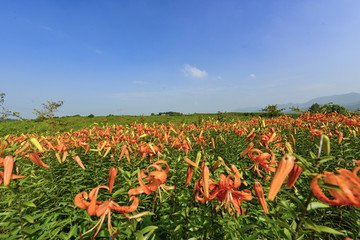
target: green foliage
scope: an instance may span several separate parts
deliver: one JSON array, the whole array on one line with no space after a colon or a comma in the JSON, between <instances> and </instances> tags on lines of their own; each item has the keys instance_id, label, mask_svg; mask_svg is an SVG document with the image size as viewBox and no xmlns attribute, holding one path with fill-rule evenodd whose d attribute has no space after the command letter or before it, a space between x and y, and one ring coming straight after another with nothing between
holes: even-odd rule
<instances>
[{"instance_id":1,"label":"green foliage","mask_svg":"<svg viewBox=\"0 0 360 240\"><path fill-rule=\"evenodd\" d=\"M336 112L344 115L348 113L348 112L345 108L345 107L335 104L331 103L326 104L322 105L317 104L319 103L314 103L309 107L308 111L312 113L322 113L326 112L329 113Z\"/></svg>"},{"instance_id":2,"label":"green foliage","mask_svg":"<svg viewBox=\"0 0 360 240\"><path fill-rule=\"evenodd\" d=\"M158 116L159 115L161 116L165 115L178 116L183 114L179 112L167 111L169 112L159 112Z\"/></svg>"},{"instance_id":3,"label":"green foliage","mask_svg":"<svg viewBox=\"0 0 360 240\"><path fill-rule=\"evenodd\" d=\"M3 121L9 120L9 117L13 117L17 118L21 120L25 120L20 116L20 113L18 112L13 112L8 109L5 107L4 106L5 93L0 93L0 122Z\"/></svg>"},{"instance_id":4,"label":"green foliage","mask_svg":"<svg viewBox=\"0 0 360 240\"><path fill-rule=\"evenodd\" d=\"M34 110L37 117L36 121L40 122L46 120L50 123L49 124L55 132L58 130L59 126L59 121L58 123L55 116L55 112L57 112L59 107L60 107L63 105L63 101L54 102L53 100L50 100L43 104L42 103L43 109L39 110L35 109Z\"/></svg>"},{"instance_id":5,"label":"green foliage","mask_svg":"<svg viewBox=\"0 0 360 240\"><path fill-rule=\"evenodd\" d=\"M312 104L309 108L308 111L312 113L317 113L321 111L321 106L317 103Z\"/></svg>"},{"instance_id":6,"label":"green foliage","mask_svg":"<svg viewBox=\"0 0 360 240\"><path fill-rule=\"evenodd\" d=\"M166 186L176 185L176 190L169 190L170 196L162 192L162 200L154 193L148 195L142 194L138 196L140 200L138 212L152 211L138 220L129 220L120 214L113 213L111 221L115 229L120 231L116 239L294 239L331 239L358 238L360 227L360 210L352 206L331 206L323 203L310 195L310 182L314 174L341 168L354 169L354 159L360 159L360 138L351 134L346 126L339 127L346 137L340 145L335 138L330 139L331 149L327 144L323 152L318 145L321 138L314 136L305 128L295 134L286 127L276 132L283 139L269 143L269 147L274 150L277 163L284 151L274 147L294 135L296 142L294 148L298 164L304 170L296 183L297 191L284 185L274 201L267 201L270 213L265 215L251 186L254 180L260 180L265 193L269 192L270 181L264 182L254 171L249 169L255 162L246 155L239 160L239 154L247 147L246 134L241 135L238 131L244 127L249 130L254 127L257 135L254 142L261 151L268 152L267 148L261 145L259 136L276 125L277 119L263 119L267 128L258 128L259 119L252 119L248 122L237 123L237 119L249 119L239 114L221 113L220 117L228 118L222 122L230 127L222 130L211 127L203 131L207 145L195 144L191 135L200 136L196 129L187 132L186 125L182 128L184 135L190 136L193 149L185 156L192 160L204 149L201 160L212 166L220 155L229 167L234 163L243 175L241 188L252 190L253 200L241 202L242 209L248 213L232 217L225 210L222 214L216 201L209 201L203 204L194 200L193 188L195 179L193 178L188 189L184 185L188 166L184 163L185 153L175 147L171 147L172 143L163 143L165 148L159 158L168 162L170 166ZM137 128L128 125L140 119L134 116L95 117L91 118L77 116L58 119L66 126L65 130L81 129L86 125L85 131L104 124L99 134L104 134L104 138L97 139L96 133L92 136L80 135L89 141L90 149L86 156L83 147L68 149L69 155L63 163L58 162L53 151L45 151L41 158L50 168L42 168L30 161L27 155L15 155L15 165L16 173L27 178L12 180L8 187L0 186L0 239L79 239L80 233L84 233L96 224L100 218L87 216L87 211L74 206L74 196L84 191L88 192L96 186L108 184L108 170L112 165L119 168L112 195L101 189L98 200L104 201L110 198L122 206L130 205L127 191L131 188L138 187L138 171L150 166L149 158L142 159L141 154L136 154L136 144L134 145L130 163L124 159L118 160L122 144L114 144L115 160L111 159L111 153L104 157L104 149L100 154L98 142L112 137L106 135L106 129L116 132L112 125L121 122L127 132L136 132ZM199 126L207 126L205 120L213 118L212 125L219 119L218 114L210 115L203 114L178 117L142 116L145 123L156 121L173 121L175 129L179 129L184 121L190 125L197 121ZM38 131L47 127L47 122L26 121L20 123L8 123L4 126L20 136L26 126L30 132L34 127ZM20 141L4 150L0 157L12 154L22 146ZM218 182L220 173L230 174L222 167L210 170L213 180ZM107 227L107 218L96 239L110 239ZM87 170L82 170L74 160L74 155L80 156ZM155 136L148 134L140 139L146 143L158 140ZM285 119L295 127L294 121L287 116L281 116ZM209 138L215 138L216 148L212 148ZM321 122L312 125L313 129L323 126ZM335 126L330 121L329 127L332 132ZM84 240L90 238L93 232L84 236ZM325 155L318 158L315 153L319 152ZM31 146L31 151L37 151L36 146ZM201 173L197 168L193 176ZM247 181L248 187L242 184ZM171 137L176 137L171 131ZM94 122L101 123L94 126ZM6 140L4 136L0 141Z\"/></svg>"},{"instance_id":7,"label":"green foliage","mask_svg":"<svg viewBox=\"0 0 360 240\"><path fill-rule=\"evenodd\" d=\"M48 100L47 103L44 103L42 104L43 108L39 110L35 109L34 110L37 117L41 119L41 118L46 119L51 119L55 117L55 112L57 112L59 107L60 107L63 105L63 101L54 102L53 100Z\"/></svg>"},{"instance_id":8,"label":"green foliage","mask_svg":"<svg viewBox=\"0 0 360 240\"><path fill-rule=\"evenodd\" d=\"M268 115L266 116L273 117L278 116L282 113L281 112L285 110L285 108L283 108L279 109L277 105L277 104L273 105L269 105L264 108L261 109L261 111L266 113Z\"/></svg>"},{"instance_id":9,"label":"green foliage","mask_svg":"<svg viewBox=\"0 0 360 240\"><path fill-rule=\"evenodd\" d=\"M290 110L294 112L300 113L301 111L301 110L298 105L297 107L293 106L291 106L293 107L290 107Z\"/></svg>"}]
</instances>

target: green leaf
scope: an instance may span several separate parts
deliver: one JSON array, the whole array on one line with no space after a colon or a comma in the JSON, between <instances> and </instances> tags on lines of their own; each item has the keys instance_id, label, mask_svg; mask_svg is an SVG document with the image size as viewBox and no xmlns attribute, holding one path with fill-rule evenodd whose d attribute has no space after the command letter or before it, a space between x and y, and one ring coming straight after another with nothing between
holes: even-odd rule
<instances>
[{"instance_id":1,"label":"green leaf","mask_svg":"<svg viewBox=\"0 0 360 240\"><path fill-rule=\"evenodd\" d=\"M11 211L7 212L0 212L0 217L2 215L6 215L14 213L18 213L15 211Z\"/></svg>"},{"instance_id":2,"label":"green leaf","mask_svg":"<svg viewBox=\"0 0 360 240\"><path fill-rule=\"evenodd\" d=\"M299 206L302 208L304 208L303 201L298 198L292 193L289 191L284 191L280 192L288 196L294 200L298 205Z\"/></svg>"},{"instance_id":3,"label":"green leaf","mask_svg":"<svg viewBox=\"0 0 360 240\"><path fill-rule=\"evenodd\" d=\"M30 138L31 143L33 143L37 149L41 152L45 152L44 151L41 145L36 138Z\"/></svg>"},{"instance_id":4,"label":"green leaf","mask_svg":"<svg viewBox=\"0 0 360 240\"><path fill-rule=\"evenodd\" d=\"M153 234L155 230L151 231L149 231L144 237L145 240L151 239L150 238L152 234ZM155 237L155 233L154 235L153 239Z\"/></svg>"},{"instance_id":5,"label":"green leaf","mask_svg":"<svg viewBox=\"0 0 360 240\"><path fill-rule=\"evenodd\" d=\"M321 164L330 160L332 160L336 157L332 156L324 156L323 158L322 156L318 162Z\"/></svg>"},{"instance_id":6,"label":"green leaf","mask_svg":"<svg viewBox=\"0 0 360 240\"><path fill-rule=\"evenodd\" d=\"M311 202L308 207L307 209L308 211L311 210L321 208L326 208L330 207L329 205L322 202Z\"/></svg>"},{"instance_id":7,"label":"green leaf","mask_svg":"<svg viewBox=\"0 0 360 240\"><path fill-rule=\"evenodd\" d=\"M311 151L309 151L310 155L312 159L316 159L318 157Z\"/></svg>"},{"instance_id":8,"label":"green leaf","mask_svg":"<svg viewBox=\"0 0 360 240\"><path fill-rule=\"evenodd\" d=\"M239 229L238 232L240 233L244 233L250 229L254 229L258 226L254 225L247 225L249 226L245 226Z\"/></svg>"},{"instance_id":9,"label":"green leaf","mask_svg":"<svg viewBox=\"0 0 360 240\"><path fill-rule=\"evenodd\" d=\"M311 166L311 162L310 164L306 159L301 156L297 154L293 153L293 156L295 156L295 158L299 160L304 166L305 167L311 172L314 172L314 168Z\"/></svg>"},{"instance_id":10,"label":"green leaf","mask_svg":"<svg viewBox=\"0 0 360 240\"><path fill-rule=\"evenodd\" d=\"M281 204L287 209L288 213L290 213L294 219L295 218L297 217L296 213L292 207L290 207L286 201L281 201Z\"/></svg>"},{"instance_id":11,"label":"green leaf","mask_svg":"<svg viewBox=\"0 0 360 240\"><path fill-rule=\"evenodd\" d=\"M246 240L258 239L257 238L257 237L260 233L261 232L256 232L255 234L246 238Z\"/></svg>"},{"instance_id":12,"label":"green leaf","mask_svg":"<svg viewBox=\"0 0 360 240\"><path fill-rule=\"evenodd\" d=\"M292 239L291 234L289 230L285 228L283 231L284 231L284 233L288 239Z\"/></svg>"},{"instance_id":13,"label":"green leaf","mask_svg":"<svg viewBox=\"0 0 360 240\"><path fill-rule=\"evenodd\" d=\"M146 233L155 231L158 227L156 226L148 226L144 228L139 231L143 234L147 234Z\"/></svg>"},{"instance_id":14,"label":"green leaf","mask_svg":"<svg viewBox=\"0 0 360 240\"><path fill-rule=\"evenodd\" d=\"M131 176L135 176L137 174L139 174L137 173L141 170L139 169L138 169L132 173Z\"/></svg>"},{"instance_id":15,"label":"green leaf","mask_svg":"<svg viewBox=\"0 0 360 240\"><path fill-rule=\"evenodd\" d=\"M174 232L178 231L180 229L182 225L181 224L179 225L175 228Z\"/></svg>"},{"instance_id":16,"label":"green leaf","mask_svg":"<svg viewBox=\"0 0 360 240\"><path fill-rule=\"evenodd\" d=\"M125 188L122 188L113 193L112 198L114 198L119 195L124 193L128 193L127 192Z\"/></svg>"},{"instance_id":17,"label":"green leaf","mask_svg":"<svg viewBox=\"0 0 360 240\"><path fill-rule=\"evenodd\" d=\"M144 240L144 238L143 234L139 231L135 232L134 234L136 238L136 239L140 240Z\"/></svg>"},{"instance_id":18,"label":"green leaf","mask_svg":"<svg viewBox=\"0 0 360 240\"><path fill-rule=\"evenodd\" d=\"M26 220L30 223L34 223L34 219L28 215L25 215L21 218L24 218Z\"/></svg>"},{"instance_id":19,"label":"green leaf","mask_svg":"<svg viewBox=\"0 0 360 240\"><path fill-rule=\"evenodd\" d=\"M342 192L341 188L339 186L328 183L319 183L319 186L322 187L329 189L337 190L338 191Z\"/></svg>"},{"instance_id":20,"label":"green leaf","mask_svg":"<svg viewBox=\"0 0 360 240\"><path fill-rule=\"evenodd\" d=\"M72 236L77 233L77 230L78 226L76 225L72 227L68 234L66 239L71 239Z\"/></svg>"},{"instance_id":21,"label":"green leaf","mask_svg":"<svg viewBox=\"0 0 360 240\"><path fill-rule=\"evenodd\" d=\"M22 203L28 207L32 207L36 208L36 206L33 202L29 201L25 201Z\"/></svg>"},{"instance_id":22,"label":"green leaf","mask_svg":"<svg viewBox=\"0 0 360 240\"><path fill-rule=\"evenodd\" d=\"M321 232L324 232L337 235L343 235L345 234L334 229L324 226L317 225L317 229Z\"/></svg>"}]
</instances>

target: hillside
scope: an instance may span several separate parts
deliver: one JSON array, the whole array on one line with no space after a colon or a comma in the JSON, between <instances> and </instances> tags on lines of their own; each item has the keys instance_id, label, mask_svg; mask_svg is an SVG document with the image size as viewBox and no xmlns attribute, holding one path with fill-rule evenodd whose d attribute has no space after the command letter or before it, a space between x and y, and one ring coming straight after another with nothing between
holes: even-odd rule
<instances>
[{"instance_id":1,"label":"hillside","mask_svg":"<svg viewBox=\"0 0 360 240\"><path fill-rule=\"evenodd\" d=\"M321 105L331 103L343 106L348 110L352 111L356 110L360 108L360 94L358 93L353 92L351 93L343 94L339 95L323 96L315 98L303 103L290 103L284 104L278 103L278 107L281 108L285 108L288 113L289 108L293 106L296 107L298 106L301 110L307 110L312 104L317 103ZM235 110L235 112L252 112L261 111L259 110L265 106L263 106L256 107L250 109L248 108L240 108Z\"/></svg>"}]
</instances>

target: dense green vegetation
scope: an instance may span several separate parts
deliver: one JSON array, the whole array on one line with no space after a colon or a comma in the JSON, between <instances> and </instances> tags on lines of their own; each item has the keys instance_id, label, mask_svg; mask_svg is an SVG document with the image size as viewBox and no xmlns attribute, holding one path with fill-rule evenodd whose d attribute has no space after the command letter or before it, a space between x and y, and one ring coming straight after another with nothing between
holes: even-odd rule
<instances>
[{"instance_id":1,"label":"dense green vegetation","mask_svg":"<svg viewBox=\"0 0 360 240\"><path fill-rule=\"evenodd\" d=\"M55 118L56 126L49 119L1 123L1 127L13 124L17 134L0 137L0 178L4 185L0 187L0 239L79 239L81 234L87 239L94 235L99 239L117 235L116 239L321 239L360 239L360 200L358 196L360 179L356 173L360 160L360 117L355 115L350 117L337 114L303 114L296 118L285 115L275 118L250 118L244 115L228 113L220 113L211 115L116 117L73 117ZM38 134L22 134L20 128L33 124L34 128L27 131ZM71 127L79 127L78 131L55 133ZM10 160L14 160L11 171L7 171ZM111 180L115 181L112 193L109 189ZM96 200L92 200L96 191L100 191ZM321 191L314 188L314 183L319 185ZM117 209L113 202L123 207ZM327 197L321 196L322 190ZM87 128L80 127L87 123Z\"/></svg>"},{"instance_id":2,"label":"dense green vegetation","mask_svg":"<svg viewBox=\"0 0 360 240\"><path fill-rule=\"evenodd\" d=\"M94 125L94 124L102 126L107 124L111 125L115 124L120 125L127 125L135 122L138 123L166 123L171 122L175 124L194 124L199 125L203 121L213 119L221 122L233 120L238 121L236 120L244 121L249 119L252 117L268 117L267 113L225 113L219 112L215 114L205 114L173 115L157 116L159 115L147 116L116 116L112 115L106 116L91 116L85 117L77 115L78 116L71 116L56 118L52 121L48 119L40 118L31 120L0 122L0 136L4 136L9 134L46 133L46 132L50 133L63 132L73 130L77 130ZM293 114L290 116L297 116L297 114Z\"/></svg>"}]
</instances>

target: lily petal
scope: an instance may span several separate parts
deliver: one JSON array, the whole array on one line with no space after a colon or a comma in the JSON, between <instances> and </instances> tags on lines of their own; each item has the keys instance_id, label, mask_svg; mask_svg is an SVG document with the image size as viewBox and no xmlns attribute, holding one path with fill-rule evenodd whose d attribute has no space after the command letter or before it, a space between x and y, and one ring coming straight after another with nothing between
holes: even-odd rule
<instances>
[{"instance_id":1,"label":"lily petal","mask_svg":"<svg viewBox=\"0 0 360 240\"><path fill-rule=\"evenodd\" d=\"M291 171L294 165L294 157L290 155L285 154L280 161L279 165L276 171L270 186L270 189L268 193L268 198L269 200L273 200L277 194L286 177Z\"/></svg>"},{"instance_id":2,"label":"lily petal","mask_svg":"<svg viewBox=\"0 0 360 240\"><path fill-rule=\"evenodd\" d=\"M109 173L109 179L108 183L109 187L109 191L111 194L112 190L116 176L118 172L118 168L114 167L111 167Z\"/></svg>"},{"instance_id":3,"label":"lily petal","mask_svg":"<svg viewBox=\"0 0 360 240\"><path fill-rule=\"evenodd\" d=\"M268 211L268 209L267 205L264 195L262 185L259 183L261 182L255 181L253 186L255 193L258 198L263 209L266 214L270 213Z\"/></svg>"},{"instance_id":4,"label":"lily petal","mask_svg":"<svg viewBox=\"0 0 360 240\"><path fill-rule=\"evenodd\" d=\"M294 164L293 168L289 174L289 176L287 180L287 185L289 188L293 186L295 183L298 177L299 177L302 172L302 168L299 166L295 164Z\"/></svg>"},{"instance_id":5,"label":"lily petal","mask_svg":"<svg viewBox=\"0 0 360 240\"><path fill-rule=\"evenodd\" d=\"M75 156L74 159L83 170L85 170L85 168L79 156Z\"/></svg>"},{"instance_id":6,"label":"lily petal","mask_svg":"<svg viewBox=\"0 0 360 240\"><path fill-rule=\"evenodd\" d=\"M8 186L12 175L13 165L14 167L14 160L12 156L6 156L4 160L4 186Z\"/></svg>"},{"instance_id":7,"label":"lily petal","mask_svg":"<svg viewBox=\"0 0 360 240\"><path fill-rule=\"evenodd\" d=\"M45 168L49 168L49 166L48 166L43 162L42 161L37 153L33 152L34 153L30 153L29 156L30 160L34 162L36 164L40 166Z\"/></svg>"}]
</instances>

